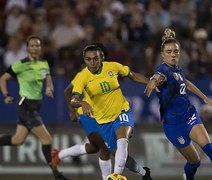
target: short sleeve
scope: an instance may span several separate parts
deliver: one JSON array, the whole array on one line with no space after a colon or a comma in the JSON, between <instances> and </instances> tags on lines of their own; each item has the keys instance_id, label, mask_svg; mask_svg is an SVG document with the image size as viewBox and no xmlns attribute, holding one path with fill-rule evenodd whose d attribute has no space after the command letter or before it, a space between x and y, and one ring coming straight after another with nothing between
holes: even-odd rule
<instances>
[{"instance_id":1,"label":"short sleeve","mask_svg":"<svg viewBox=\"0 0 212 180\"><path fill-rule=\"evenodd\" d=\"M130 68L128 66L124 65L123 65L119 63L114 62L114 66L117 70L118 71L118 75L124 77L124 76L128 76L130 72Z\"/></svg>"},{"instance_id":2,"label":"short sleeve","mask_svg":"<svg viewBox=\"0 0 212 180\"><path fill-rule=\"evenodd\" d=\"M84 76L82 71L78 73L71 82L71 83L73 87L72 94L76 94L81 95L83 94L83 91L86 84L85 81L85 77L87 76Z\"/></svg>"}]
</instances>

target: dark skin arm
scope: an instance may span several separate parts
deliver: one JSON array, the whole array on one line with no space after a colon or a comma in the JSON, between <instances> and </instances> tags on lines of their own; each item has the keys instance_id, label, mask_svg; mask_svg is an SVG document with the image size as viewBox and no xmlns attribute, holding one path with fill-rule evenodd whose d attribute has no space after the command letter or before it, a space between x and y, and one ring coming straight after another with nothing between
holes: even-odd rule
<instances>
[{"instance_id":1,"label":"dark skin arm","mask_svg":"<svg viewBox=\"0 0 212 180\"><path fill-rule=\"evenodd\" d=\"M71 99L71 103L72 107L76 108L81 107L82 107L83 113L84 115L88 115L89 116L93 115L93 110L90 104L85 101L81 100L80 101L80 96L76 95L73 95Z\"/></svg>"},{"instance_id":2,"label":"dark skin arm","mask_svg":"<svg viewBox=\"0 0 212 180\"><path fill-rule=\"evenodd\" d=\"M64 97L66 102L68 106L70 118L74 121L72 122L77 122L78 120L78 114L76 108L72 107L71 102L71 96L73 88L73 87L70 83L68 86L64 91Z\"/></svg>"}]
</instances>

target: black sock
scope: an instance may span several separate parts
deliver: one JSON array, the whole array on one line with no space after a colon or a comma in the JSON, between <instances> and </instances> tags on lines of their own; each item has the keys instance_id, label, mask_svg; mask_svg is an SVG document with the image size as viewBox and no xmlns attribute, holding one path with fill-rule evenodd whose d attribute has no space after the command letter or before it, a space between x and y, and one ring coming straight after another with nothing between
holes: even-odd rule
<instances>
[{"instance_id":1,"label":"black sock","mask_svg":"<svg viewBox=\"0 0 212 180\"><path fill-rule=\"evenodd\" d=\"M42 151L44 156L47 163L47 164L51 166L51 144L47 144L49 145L42 145Z\"/></svg>"},{"instance_id":2,"label":"black sock","mask_svg":"<svg viewBox=\"0 0 212 180\"><path fill-rule=\"evenodd\" d=\"M7 145L11 146L12 144L12 136L10 135L6 135L2 137L0 137L0 146Z\"/></svg>"},{"instance_id":3,"label":"black sock","mask_svg":"<svg viewBox=\"0 0 212 180\"><path fill-rule=\"evenodd\" d=\"M51 148L52 150L51 144L47 144L49 145L42 145L42 151L44 156L47 163L50 167L55 177L57 177L59 173L59 171L57 170L53 170L51 164Z\"/></svg>"}]
</instances>

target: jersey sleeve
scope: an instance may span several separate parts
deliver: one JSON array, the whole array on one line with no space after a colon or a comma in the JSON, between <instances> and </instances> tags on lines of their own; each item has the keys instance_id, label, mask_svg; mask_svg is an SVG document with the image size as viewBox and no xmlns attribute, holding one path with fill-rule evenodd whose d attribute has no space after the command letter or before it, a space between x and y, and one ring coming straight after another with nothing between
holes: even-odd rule
<instances>
[{"instance_id":1,"label":"jersey sleeve","mask_svg":"<svg viewBox=\"0 0 212 180\"><path fill-rule=\"evenodd\" d=\"M22 62L20 61L15 62L12 66L11 64L11 67L12 71L16 74L18 74L23 71L23 69Z\"/></svg>"},{"instance_id":2,"label":"jersey sleeve","mask_svg":"<svg viewBox=\"0 0 212 180\"><path fill-rule=\"evenodd\" d=\"M128 66L120 64L121 63L114 62L114 66L117 70L118 71L118 75L124 77L124 76L128 76L130 72L130 68Z\"/></svg>"},{"instance_id":3,"label":"jersey sleeve","mask_svg":"<svg viewBox=\"0 0 212 180\"><path fill-rule=\"evenodd\" d=\"M161 65L157 67L155 74L159 74L165 77L166 79L167 77L167 68Z\"/></svg>"},{"instance_id":4,"label":"jersey sleeve","mask_svg":"<svg viewBox=\"0 0 212 180\"><path fill-rule=\"evenodd\" d=\"M73 80L72 79L71 83L73 87L72 94L76 94L81 95L83 94L83 91L86 84L85 81L85 77L87 77L83 74L82 70L81 72L77 74Z\"/></svg>"}]
</instances>

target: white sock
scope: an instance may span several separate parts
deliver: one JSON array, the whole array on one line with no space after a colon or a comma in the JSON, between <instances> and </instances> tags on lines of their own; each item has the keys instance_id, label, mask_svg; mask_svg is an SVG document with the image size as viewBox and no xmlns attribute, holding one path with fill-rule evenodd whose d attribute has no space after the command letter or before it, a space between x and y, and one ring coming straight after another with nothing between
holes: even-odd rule
<instances>
[{"instance_id":1,"label":"white sock","mask_svg":"<svg viewBox=\"0 0 212 180\"><path fill-rule=\"evenodd\" d=\"M143 176L145 175L146 171L145 169L134 160L134 158L132 158L132 157L128 155L128 156L125 166L126 167L131 171L137 173L138 173Z\"/></svg>"},{"instance_id":2,"label":"white sock","mask_svg":"<svg viewBox=\"0 0 212 180\"><path fill-rule=\"evenodd\" d=\"M112 166L111 159L107 160L101 160L99 157L99 164L101 171L103 180L105 180L107 176L111 174L112 172Z\"/></svg>"},{"instance_id":3,"label":"white sock","mask_svg":"<svg viewBox=\"0 0 212 180\"><path fill-rule=\"evenodd\" d=\"M118 139L117 142L117 148L115 156L115 162L114 173L122 174L122 173L124 169L128 154L128 139L124 138L120 138L122 139Z\"/></svg>"},{"instance_id":4,"label":"white sock","mask_svg":"<svg viewBox=\"0 0 212 180\"><path fill-rule=\"evenodd\" d=\"M138 168L139 175L140 173L143 177L146 173L146 171L143 167L139 166L138 165L139 169Z\"/></svg>"},{"instance_id":5,"label":"white sock","mask_svg":"<svg viewBox=\"0 0 212 180\"><path fill-rule=\"evenodd\" d=\"M62 159L69 156L78 156L82 155L87 154L85 147L85 144L77 144L69 148L64 149L60 151L58 156L59 156L60 159Z\"/></svg>"}]
</instances>

